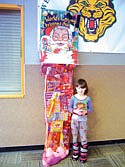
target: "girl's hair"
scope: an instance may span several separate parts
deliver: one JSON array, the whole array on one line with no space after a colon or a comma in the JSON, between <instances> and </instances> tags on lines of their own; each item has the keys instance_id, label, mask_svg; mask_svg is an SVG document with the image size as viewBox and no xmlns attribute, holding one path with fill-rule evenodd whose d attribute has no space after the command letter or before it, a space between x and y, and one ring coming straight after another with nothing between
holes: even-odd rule
<instances>
[{"instance_id":1,"label":"girl's hair","mask_svg":"<svg viewBox=\"0 0 125 167\"><path fill-rule=\"evenodd\" d=\"M80 86L82 88L86 88L85 93L86 95L88 92L88 86L86 80L82 79L78 79L77 83L79 84L75 86ZM76 94L76 90L75 88L75 92Z\"/></svg>"}]
</instances>

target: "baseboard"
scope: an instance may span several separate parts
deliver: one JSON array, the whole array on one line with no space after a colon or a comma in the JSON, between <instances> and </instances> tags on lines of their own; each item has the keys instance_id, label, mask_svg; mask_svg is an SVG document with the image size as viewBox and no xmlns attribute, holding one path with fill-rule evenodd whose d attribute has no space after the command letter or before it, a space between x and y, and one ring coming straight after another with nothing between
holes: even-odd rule
<instances>
[{"instance_id":1,"label":"baseboard","mask_svg":"<svg viewBox=\"0 0 125 167\"><path fill-rule=\"evenodd\" d=\"M0 147L0 152L8 152L21 151L28 151L39 150L43 150L44 149L44 145L32 145L28 146L19 146L5 147Z\"/></svg>"},{"instance_id":2,"label":"baseboard","mask_svg":"<svg viewBox=\"0 0 125 167\"><path fill-rule=\"evenodd\" d=\"M98 141L88 142L88 145L91 146L103 145L116 144L125 143L125 139L120 139L116 140L112 140Z\"/></svg>"},{"instance_id":3,"label":"baseboard","mask_svg":"<svg viewBox=\"0 0 125 167\"><path fill-rule=\"evenodd\" d=\"M43 150L44 149L44 145L32 145L28 146L19 146L5 147L0 147L0 152L7 152L22 151L28 151L39 150ZM116 144L125 143L125 139L120 139L118 140L113 140L99 141L88 142L88 145L91 146L106 145L112 144ZM72 147L72 143L71 142L70 147Z\"/></svg>"}]
</instances>

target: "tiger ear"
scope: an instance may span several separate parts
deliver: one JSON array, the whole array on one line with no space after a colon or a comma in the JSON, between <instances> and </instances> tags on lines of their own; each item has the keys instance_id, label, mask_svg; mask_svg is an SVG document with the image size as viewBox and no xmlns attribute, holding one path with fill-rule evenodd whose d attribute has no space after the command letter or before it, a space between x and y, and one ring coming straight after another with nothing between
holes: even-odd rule
<instances>
[{"instance_id":1,"label":"tiger ear","mask_svg":"<svg viewBox=\"0 0 125 167\"><path fill-rule=\"evenodd\" d=\"M69 11L72 13L74 14L72 15L80 13L81 9L82 9L82 5L81 7L78 3L74 3L74 4L68 6L67 9Z\"/></svg>"}]
</instances>

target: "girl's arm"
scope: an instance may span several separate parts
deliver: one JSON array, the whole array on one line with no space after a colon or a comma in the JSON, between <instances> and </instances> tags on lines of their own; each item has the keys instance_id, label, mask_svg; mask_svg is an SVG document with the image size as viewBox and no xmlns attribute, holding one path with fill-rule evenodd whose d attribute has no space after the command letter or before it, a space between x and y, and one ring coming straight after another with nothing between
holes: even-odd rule
<instances>
[{"instance_id":1,"label":"girl's arm","mask_svg":"<svg viewBox=\"0 0 125 167\"><path fill-rule=\"evenodd\" d=\"M91 99L90 99L87 104L87 109L89 115L92 111L92 104Z\"/></svg>"},{"instance_id":2,"label":"girl's arm","mask_svg":"<svg viewBox=\"0 0 125 167\"><path fill-rule=\"evenodd\" d=\"M73 107L74 101L72 96L71 98L68 105L68 109L71 114L73 111Z\"/></svg>"}]
</instances>

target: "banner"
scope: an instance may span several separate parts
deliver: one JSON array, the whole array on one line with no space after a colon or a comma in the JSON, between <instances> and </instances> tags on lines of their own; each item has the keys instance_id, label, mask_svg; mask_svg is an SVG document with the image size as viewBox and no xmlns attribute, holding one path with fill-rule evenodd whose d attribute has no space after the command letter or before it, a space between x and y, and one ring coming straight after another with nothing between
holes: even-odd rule
<instances>
[{"instance_id":1,"label":"banner","mask_svg":"<svg viewBox=\"0 0 125 167\"><path fill-rule=\"evenodd\" d=\"M80 15L79 29L78 44L78 51L81 52L95 52L116 53L125 53L125 31L124 27L125 27L124 17L125 1L121 0L91 0L85 1L77 0L79 1L73 0L64 0L60 2L59 0L39 0L39 4L44 6L45 8L68 11L73 15L76 14Z\"/></svg>"},{"instance_id":2,"label":"banner","mask_svg":"<svg viewBox=\"0 0 125 167\"><path fill-rule=\"evenodd\" d=\"M77 52L78 44L78 32L74 28L74 26L72 30L70 27L70 21L68 17L67 12L58 10L43 9L42 7L41 11L41 15L40 34L40 61L41 63L66 64L78 64L78 56Z\"/></svg>"}]
</instances>

